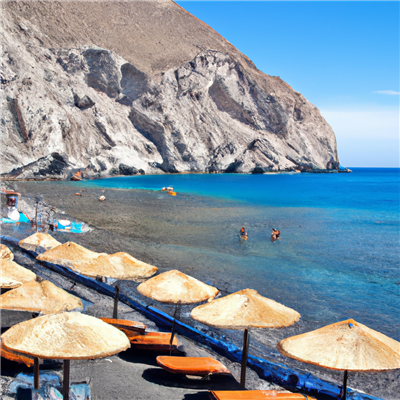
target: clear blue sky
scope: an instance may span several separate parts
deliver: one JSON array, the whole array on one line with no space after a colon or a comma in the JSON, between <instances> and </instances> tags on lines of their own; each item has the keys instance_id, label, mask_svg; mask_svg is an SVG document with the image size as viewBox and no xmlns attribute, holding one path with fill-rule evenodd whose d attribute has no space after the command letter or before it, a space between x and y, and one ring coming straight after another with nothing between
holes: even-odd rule
<instances>
[{"instance_id":1,"label":"clear blue sky","mask_svg":"<svg viewBox=\"0 0 400 400\"><path fill-rule=\"evenodd\" d=\"M279 76L319 108L334 130L337 138L339 155L342 165L353 167L399 167L399 1L380 2L312 1L176 1L186 10L209 25L250 58L260 70L267 74Z\"/></svg>"}]
</instances>

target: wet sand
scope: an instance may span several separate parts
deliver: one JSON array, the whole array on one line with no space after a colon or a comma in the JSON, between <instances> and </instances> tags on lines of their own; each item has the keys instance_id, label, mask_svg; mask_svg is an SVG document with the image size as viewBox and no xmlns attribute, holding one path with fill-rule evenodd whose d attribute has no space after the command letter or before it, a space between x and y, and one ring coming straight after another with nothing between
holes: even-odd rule
<instances>
[{"instance_id":1,"label":"wet sand","mask_svg":"<svg viewBox=\"0 0 400 400\"><path fill-rule=\"evenodd\" d=\"M81 197L73 194L80 190L61 183L37 182L25 182L16 184L16 189L33 198L37 194L41 194L46 202L57 208L59 218L70 214L73 220L84 221L93 229L89 232L84 234L55 233L53 237L62 242L72 240L92 250L110 253L124 251L141 260L157 266L160 273L170 269L178 269L220 289L222 295L234 292L244 288L243 284L248 285L246 271L235 271L235 276L230 275L230 269L221 261L218 268L208 262L209 254L204 252L204 243L208 244L211 250L217 239L222 249L222 254L229 260L232 244L238 242L238 237L234 233L242 224L251 219L257 219L257 211L248 206L244 209L238 202L180 194L173 198L164 193L140 190L92 189L84 189ZM270 330L251 329L252 340L250 347L250 354L312 373L322 379L340 384L343 378L343 372L332 371L285 358L276 349L276 344L283 338L308 331L316 328L312 322L301 320L290 328ZM398 399L400 391L400 370L381 373L349 373L349 387L386 399ZM189 315L192 307L183 307L180 319L184 322L219 338L224 337L241 347L242 333L238 331L211 329L192 320ZM137 291L135 282L120 281L119 285L122 292L134 299L139 299L149 304L149 299L143 298ZM172 314L172 307L152 303L156 307ZM247 251L238 244L239 250L233 256L240 256L240 251ZM100 195L106 195L106 201L102 202L98 201ZM226 239L220 240L221 231L226 233ZM7 227L4 234L11 228ZM28 234L20 232L22 236Z\"/></svg>"}]
</instances>

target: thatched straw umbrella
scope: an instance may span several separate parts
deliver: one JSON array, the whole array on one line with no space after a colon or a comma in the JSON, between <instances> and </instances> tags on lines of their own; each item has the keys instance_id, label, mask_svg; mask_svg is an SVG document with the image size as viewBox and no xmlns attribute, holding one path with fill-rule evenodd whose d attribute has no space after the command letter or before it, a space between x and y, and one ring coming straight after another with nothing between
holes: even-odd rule
<instances>
[{"instance_id":1,"label":"thatched straw umbrella","mask_svg":"<svg viewBox=\"0 0 400 400\"><path fill-rule=\"evenodd\" d=\"M37 259L41 261L46 261L51 263L58 264L71 269L79 273L79 267L89 263L101 255L107 255L104 253L99 253L91 251L73 242L68 242L53 248L38 256Z\"/></svg>"},{"instance_id":2,"label":"thatched straw umbrella","mask_svg":"<svg viewBox=\"0 0 400 400\"><path fill-rule=\"evenodd\" d=\"M103 277L124 280L129 280L140 281L148 278L157 272L158 268L138 260L126 253L121 252L110 255L103 253L97 253L89 250L84 247L72 242L68 242L51 249L42 254L37 257L38 260L45 261L64 266L78 273L92 278Z\"/></svg>"},{"instance_id":3,"label":"thatched straw umbrella","mask_svg":"<svg viewBox=\"0 0 400 400\"><path fill-rule=\"evenodd\" d=\"M39 389L39 368L38 359L64 359L63 399L69 399L70 360L78 360L104 358L118 353L130 347L129 341L126 335L116 328L96 318L75 312L67 312L65 313L48 315L20 323L12 327L1 336L3 345L6 349L35 357L35 371L34 376L35 388Z\"/></svg>"},{"instance_id":4,"label":"thatched straw umbrella","mask_svg":"<svg viewBox=\"0 0 400 400\"><path fill-rule=\"evenodd\" d=\"M32 251L38 253L42 253L55 247L56 247L62 244L59 242L50 235L46 233L36 232L36 233L24 239L19 242L19 246L27 250Z\"/></svg>"},{"instance_id":5,"label":"thatched straw umbrella","mask_svg":"<svg viewBox=\"0 0 400 400\"><path fill-rule=\"evenodd\" d=\"M191 317L195 320L216 328L241 330L244 329L244 339L242 356L241 383L243 389L245 386L246 370L249 340L248 328L281 328L289 326L293 324L299 320L300 316L298 312L272 300L259 295L256 290L249 289L245 289L240 291L194 308L191 313Z\"/></svg>"},{"instance_id":6,"label":"thatched straw umbrella","mask_svg":"<svg viewBox=\"0 0 400 400\"><path fill-rule=\"evenodd\" d=\"M3 259L13 260L14 256L10 249L6 246L2 244L1 243L0 254L0 258Z\"/></svg>"},{"instance_id":7,"label":"thatched straw umbrella","mask_svg":"<svg viewBox=\"0 0 400 400\"><path fill-rule=\"evenodd\" d=\"M0 274L4 283L4 287L2 282L1 287L2 288L18 287L24 283L34 281L36 280L36 274L29 270L21 266L13 261L6 259L0 259ZM15 282L11 287L7 282L8 282Z\"/></svg>"},{"instance_id":8,"label":"thatched straw umbrella","mask_svg":"<svg viewBox=\"0 0 400 400\"><path fill-rule=\"evenodd\" d=\"M137 289L142 295L161 302L169 304L175 304L175 310L170 345L171 343L171 349L170 353L172 353L172 346L175 329L177 306L188 304L193 304L207 300L213 299L219 292L219 290L177 270L171 270L154 277L139 285Z\"/></svg>"},{"instance_id":9,"label":"thatched straw umbrella","mask_svg":"<svg viewBox=\"0 0 400 400\"><path fill-rule=\"evenodd\" d=\"M25 283L19 287L1 295L0 298L0 309L24 311L41 312L44 314L48 314L84 308L82 302L79 298L72 295L48 281L36 282L38 281L33 281Z\"/></svg>"},{"instance_id":10,"label":"thatched straw umbrella","mask_svg":"<svg viewBox=\"0 0 400 400\"><path fill-rule=\"evenodd\" d=\"M285 356L304 362L335 370L345 371L343 384L342 399L346 399L348 371L363 372L377 372L400 368L400 343L351 319L344 321L338 322L310 332L287 338L279 342L277 346L279 351Z\"/></svg>"}]
</instances>

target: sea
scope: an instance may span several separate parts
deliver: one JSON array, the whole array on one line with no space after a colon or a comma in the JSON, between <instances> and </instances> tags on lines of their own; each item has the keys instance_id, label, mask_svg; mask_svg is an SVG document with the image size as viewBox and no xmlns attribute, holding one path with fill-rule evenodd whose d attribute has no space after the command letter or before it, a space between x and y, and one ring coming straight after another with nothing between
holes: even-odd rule
<instances>
[{"instance_id":1,"label":"sea","mask_svg":"<svg viewBox=\"0 0 400 400\"><path fill-rule=\"evenodd\" d=\"M197 270L203 267L216 277L222 275L225 289L229 291L251 288L300 312L303 319L324 325L351 318L400 341L399 204L399 169L381 168L352 168L352 173L337 173L323 174L307 173L250 175L246 174L187 174L122 177L80 182L80 187L151 190L161 197L160 188L171 185L179 196L186 195L186 199L200 197L203 207L207 199L220 200L233 214L215 212L215 220L207 218L206 236L209 240L189 240L179 237L180 225L176 225L171 233L178 240L172 245L178 247L177 252L189 253L199 261L193 263ZM248 232L248 242L240 243L239 230L242 224ZM270 242L271 228L281 230L281 238L275 242ZM193 235L201 226L197 216L193 226ZM187 227L181 231L183 236L188 234ZM227 277L231 277L232 284L226 284Z\"/></svg>"},{"instance_id":2,"label":"sea","mask_svg":"<svg viewBox=\"0 0 400 400\"><path fill-rule=\"evenodd\" d=\"M14 189L21 191L24 196L33 197L40 193L44 201L62 211L66 217L87 223L92 229L89 233L75 234L57 232L54 236L61 242L72 240L95 251L110 252L125 251L141 260L157 266L160 272L177 269L219 289L222 296L247 288L254 289L263 295L299 312L302 318L291 327L282 329L253 329L251 333L250 354L317 374L321 378L340 382L343 374L285 358L275 349L278 340L350 318L400 342L400 234L399 230L400 192L400 168L352 168L352 173L285 173L252 175L248 174L183 174L143 175L71 182L18 182ZM352 373L351 386L381 397L394 399L400 389L399 374L397 370L378 374ZM184 306L178 319L220 339L242 345L242 332L210 328L190 319L190 311L195 306ZM172 314L174 308L140 296L135 282L119 281L120 291L133 299L138 299ZM280 239L271 243L271 228L281 230ZM239 232L243 225L247 230L248 240L241 243ZM160 189L171 185L178 195L172 197ZM14 228L2 226L4 234L15 235ZM97 200L102 194L107 198L103 203Z\"/></svg>"}]
</instances>

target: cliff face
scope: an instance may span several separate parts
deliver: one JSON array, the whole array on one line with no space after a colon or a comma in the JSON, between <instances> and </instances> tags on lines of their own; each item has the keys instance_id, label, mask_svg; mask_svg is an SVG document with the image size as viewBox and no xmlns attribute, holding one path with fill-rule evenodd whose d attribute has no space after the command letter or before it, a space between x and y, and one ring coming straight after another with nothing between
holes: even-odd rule
<instances>
[{"instance_id":1,"label":"cliff face","mask_svg":"<svg viewBox=\"0 0 400 400\"><path fill-rule=\"evenodd\" d=\"M2 2L1 53L2 119L2 152L1 173L20 179L66 178L76 169L84 169L86 176L104 176L112 174L123 174L198 171L257 172L286 170L332 170L339 166L334 133L316 108L279 78L263 74L241 53L210 28L170 1L148 2L129 1L113 2L27 2ZM60 160L58 169L54 169L54 160Z\"/></svg>"}]
</instances>

